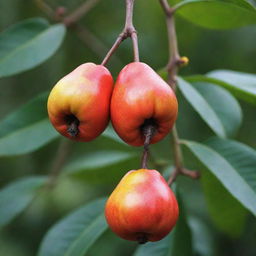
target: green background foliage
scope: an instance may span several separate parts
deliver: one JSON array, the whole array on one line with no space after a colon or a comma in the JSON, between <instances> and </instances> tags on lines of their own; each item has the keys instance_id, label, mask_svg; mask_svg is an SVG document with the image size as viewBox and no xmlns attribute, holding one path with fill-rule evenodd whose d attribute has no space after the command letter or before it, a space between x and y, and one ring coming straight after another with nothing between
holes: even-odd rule
<instances>
[{"instance_id":1,"label":"green background foliage","mask_svg":"<svg viewBox=\"0 0 256 256\"><path fill-rule=\"evenodd\" d=\"M125 241L114 235L107 227L103 214L105 199L128 170L140 168L141 148L132 148L121 141L110 126L100 137L89 143L66 142L52 127L47 116L46 105L48 93L58 80L84 62L100 63L123 27L125 10L124 1L108 0L99 2L79 23L86 29L83 33L83 41L78 35L79 31L74 28L66 29L64 25L51 21L32 0L1 0L0 5L0 163L1 170L0 189L0 256L34 256L133 255L176 256L180 255L221 256L256 256L255 236L256 224L256 120L255 116L256 94L256 62L255 31L256 17L255 2L242 0L210 1L200 0L168 1L177 8L176 24L180 53L190 58L190 64L179 72L178 84L179 116L176 124L182 141L186 168L202 171L200 181L190 180L186 177L179 177L175 183L181 214L178 224L166 238L157 243L150 243L140 246L133 242ZM162 70L168 60L168 49L165 18L157 0L137 0L135 4L134 23L138 32L141 60L157 70ZM149 167L156 168L167 176L173 168L171 139L168 135L163 141L151 146L152 156ZM115 78L124 65L132 61L131 40L125 40L107 66ZM68 147L65 157L66 161L61 173L54 184L49 184L49 174L56 166L56 157L60 148ZM70 13L85 0L47 0L53 8L64 5ZM166 72L161 72L162 77L166 77Z\"/></svg>"}]
</instances>

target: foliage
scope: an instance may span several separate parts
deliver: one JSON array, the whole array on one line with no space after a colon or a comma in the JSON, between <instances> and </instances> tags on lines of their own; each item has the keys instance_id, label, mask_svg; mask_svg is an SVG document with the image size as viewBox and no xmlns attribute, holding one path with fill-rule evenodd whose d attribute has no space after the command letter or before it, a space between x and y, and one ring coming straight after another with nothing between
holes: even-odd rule
<instances>
[{"instance_id":1,"label":"foliage","mask_svg":"<svg viewBox=\"0 0 256 256\"><path fill-rule=\"evenodd\" d=\"M186 255L256 255L256 246L249 243L250 239L243 239L243 235L252 227L256 226L256 167L255 135L256 75L250 73L256 66L243 56L243 48L231 36L244 37L246 42L252 40L250 28L239 28L249 25L256 25L256 9L253 3L242 0L174 0L173 5L176 10L178 34L185 39L181 44L181 49L191 54L191 67L184 71L184 75L179 76L177 82L180 109L177 124L180 131L186 164L193 169L200 170L202 175L200 182L194 181L189 195L182 192L184 185L178 182L184 178L180 177L176 183L181 211L179 222L173 231L161 241L137 247L108 234L103 212L105 200L96 198L108 196L120 178L130 169L138 169L140 149L133 149L122 142L110 126L102 135L93 142L72 144L72 152L65 157L66 162L60 166L61 175L57 179L54 189L49 185L56 160L61 153L56 152L60 142L60 136L52 127L47 117L46 104L49 89L58 79L87 59L91 62L99 62L98 54L102 59L107 48L103 44L110 44L120 29L117 25L121 20L118 8L124 8L120 3L103 1L86 16L87 22L82 20L81 24L89 23L91 31L84 31L87 47L73 37L77 31L75 27L68 30L59 20L56 24L50 24L48 19L35 17L38 13L37 7L29 2L22 6L15 0L4 3L0 3L0 13L11 8L25 13L17 17L24 19L16 23L17 18L3 16L0 25L5 29L0 34L0 82L1 90L0 151L0 162L3 176L0 180L3 187L0 191L0 215L1 239L10 241L0 248L0 254L11 256L33 255L44 256L73 255L102 255L100 248L110 247L109 253L113 255L132 255L136 256L151 255L157 256ZM141 51L141 55L149 64L157 69L164 65L167 47L163 47L164 38L162 17L156 1L150 3L140 0L135 15L135 20L138 24ZM200 49L200 41L207 40L201 51L215 43L212 39L207 29L239 29L235 31L217 32L223 33L217 41L221 55L226 64L221 66L223 60L216 60L214 56L207 56L212 70L199 69L202 74L194 74L195 66L202 63L201 52L193 49ZM168 138L152 148L152 158L151 167L163 171L164 167L173 163ZM109 66L115 75L126 62L130 62L130 49L125 45ZM202 201L200 207L187 203L186 197L190 196ZM70 9L74 7L69 2L55 0L56 6L67 4ZM256 58L255 45L250 48L251 60ZM23 241L17 245L12 235L17 231L18 240L23 237ZM230 41L241 50L236 52L229 49ZM236 67L235 62L244 72L224 69L231 67ZM79 199L70 200L69 191L77 191L73 194ZM67 188L63 185L66 178L72 183ZM221 243L222 239L230 244L228 249ZM234 253L232 246L241 250L243 252ZM159 72L164 79L168 76L165 72ZM17 247L22 246L22 250L13 250ZM152 23L148 29L146 21ZM107 31L101 34L96 30ZM35 236L27 233L36 232Z\"/></svg>"}]
</instances>

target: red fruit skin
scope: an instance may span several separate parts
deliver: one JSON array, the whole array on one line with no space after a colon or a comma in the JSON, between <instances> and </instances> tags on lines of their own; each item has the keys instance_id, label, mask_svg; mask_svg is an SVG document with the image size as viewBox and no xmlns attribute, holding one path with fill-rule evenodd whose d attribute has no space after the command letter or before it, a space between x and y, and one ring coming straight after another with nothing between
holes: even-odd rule
<instances>
[{"instance_id":1,"label":"red fruit skin","mask_svg":"<svg viewBox=\"0 0 256 256\"><path fill-rule=\"evenodd\" d=\"M112 231L125 240L138 241L141 236L146 236L148 241L158 241L165 237L172 229L176 223L179 215L179 210L176 198L174 194L158 171L145 169L143 169L130 171L125 175L112 193L107 201L105 209L105 217Z\"/></svg>"},{"instance_id":2,"label":"red fruit skin","mask_svg":"<svg viewBox=\"0 0 256 256\"><path fill-rule=\"evenodd\" d=\"M77 141L91 141L102 133L106 127L109 121L110 103L113 87L113 79L109 71L104 66L91 63L85 63L78 67L59 81L54 87L49 95L47 107L50 120L56 130L64 136ZM67 118L71 115L75 116L79 121L78 132L77 136L71 136L67 131L68 127Z\"/></svg>"},{"instance_id":3,"label":"red fruit skin","mask_svg":"<svg viewBox=\"0 0 256 256\"><path fill-rule=\"evenodd\" d=\"M139 62L135 62L129 64L122 69L115 84L111 101L111 119L113 127L119 136L127 143L133 146L143 146L145 138L141 128L145 120L151 119L155 122L157 130L150 143L156 143L165 137L170 131L177 117L178 109L178 105L176 97L173 91L167 83L151 68L147 64Z\"/></svg>"}]
</instances>

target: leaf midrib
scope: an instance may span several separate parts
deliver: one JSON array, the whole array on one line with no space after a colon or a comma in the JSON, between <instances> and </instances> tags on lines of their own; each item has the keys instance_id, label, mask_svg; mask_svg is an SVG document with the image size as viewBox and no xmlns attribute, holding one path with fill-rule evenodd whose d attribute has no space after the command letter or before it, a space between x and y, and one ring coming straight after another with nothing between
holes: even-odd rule
<instances>
[{"instance_id":1,"label":"leaf midrib","mask_svg":"<svg viewBox=\"0 0 256 256\"><path fill-rule=\"evenodd\" d=\"M251 185L244 180L243 176L241 176L239 172L237 172L235 168L231 165L229 161L228 161L223 157L216 151L211 148L210 147L203 144L197 143L202 147L206 147L208 150L213 152L219 156L231 169L239 178L243 184L245 184L254 195L255 199L256 197L256 193L251 186ZM191 144L197 145L198 144L190 141L182 140L181 139L181 143L186 144L184 145ZM230 192L240 203L242 201L236 197L238 196L236 195L235 195L231 192ZM244 206L252 212L253 212L254 215L256 215L256 212L253 211L243 204ZM212 169L200 160L202 159L199 159L207 168L211 170ZM227 189L225 184L224 184L221 179L220 181L229 192L229 189ZM216 175L215 172L212 173L219 179Z\"/></svg>"},{"instance_id":2,"label":"leaf midrib","mask_svg":"<svg viewBox=\"0 0 256 256\"><path fill-rule=\"evenodd\" d=\"M5 54L7 55L0 60L0 64L2 64L14 56L15 56L16 53L21 50L28 47L30 45L34 44L38 39L39 38L43 36L43 35L47 33L52 29L56 28L57 25L53 25L55 26L51 26L42 31L43 32L38 33L38 35L29 40L24 44L14 49L10 54Z\"/></svg>"},{"instance_id":3,"label":"leaf midrib","mask_svg":"<svg viewBox=\"0 0 256 256\"><path fill-rule=\"evenodd\" d=\"M221 121L216 113L209 103L207 102L201 93L188 82L187 81L182 79L184 81L190 85L200 96L208 108L211 109L215 116L216 120L218 120L218 122L221 128L222 132L222 136L227 137L227 135L224 127ZM203 120L208 124L212 130L216 133L216 128L212 128L212 125L211 127L205 119L204 119L199 111L195 109L196 111ZM192 105L189 100L185 97L188 102ZM220 131L218 131L217 136L219 132ZM182 94L184 95L183 91Z\"/></svg>"},{"instance_id":4,"label":"leaf midrib","mask_svg":"<svg viewBox=\"0 0 256 256\"><path fill-rule=\"evenodd\" d=\"M76 245L80 239L79 238L81 237L93 228L93 227L100 219L100 218L104 217L103 216L102 212L98 217L93 220L95 221L93 221L77 236L75 237L78 238L78 239L73 240L73 241L69 247L69 248L65 253L63 256L68 256L72 255L69 253L72 252L73 249Z\"/></svg>"}]
</instances>

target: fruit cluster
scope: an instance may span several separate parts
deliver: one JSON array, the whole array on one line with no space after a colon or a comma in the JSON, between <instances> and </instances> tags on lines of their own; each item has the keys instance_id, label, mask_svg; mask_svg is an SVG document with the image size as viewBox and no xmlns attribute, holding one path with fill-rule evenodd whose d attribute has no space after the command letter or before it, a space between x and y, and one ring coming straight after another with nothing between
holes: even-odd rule
<instances>
[{"instance_id":1,"label":"fruit cluster","mask_svg":"<svg viewBox=\"0 0 256 256\"><path fill-rule=\"evenodd\" d=\"M132 146L147 146L164 138L170 131L177 117L178 106L175 94L166 82L151 68L147 64L140 62L133 62L124 67L119 74L115 86L111 74L105 66L88 63L81 65L58 82L52 90L48 99L48 110L50 121L59 133L73 140L86 142L94 139L102 133L108 124L110 118L115 131L123 141ZM164 179L157 170L148 170L145 165L142 169L129 171L122 179L109 198L106 204L105 213L106 219L111 229L122 238L129 240L133 240L143 243L150 241L158 241L168 234L175 224L179 213L178 206L175 196Z\"/></svg>"}]
</instances>

